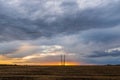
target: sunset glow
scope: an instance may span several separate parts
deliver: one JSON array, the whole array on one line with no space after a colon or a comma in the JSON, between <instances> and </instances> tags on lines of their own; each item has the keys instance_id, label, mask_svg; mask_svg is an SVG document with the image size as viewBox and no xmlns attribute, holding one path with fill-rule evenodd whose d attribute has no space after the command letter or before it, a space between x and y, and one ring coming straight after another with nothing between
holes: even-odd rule
<instances>
[{"instance_id":1,"label":"sunset glow","mask_svg":"<svg viewBox=\"0 0 120 80\"><path fill-rule=\"evenodd\" d=\"M27 63L23 62L21 63L17 63L19 65L34 65L47 66L62 66L61 63L62 62L51 62L37 63ZM76 66L81 64L77 62L65 62L65 66ZM4 60L0 61L0 64L12 64L10 65L14 64L16 64L11 61L15 61L13 60L9 60L3 61ZM16 62L17 62L17 61L16 60ZM20 62L20 61L19 60L19 62Z\"/></svg>"},{"instance_id":2,"label":"sunset glow","mask_svg":"<svg viewBox=\"0 0 120 80\"><path fill-rule=\"evenodd\" d=\"M120 62L120 21L120 13L119 9L120 5L120 0L92 0L94 1L88 0L0 0L0 64L7 64L30 65L61 65L61 62L64 57L61 57L61 55L65 55L66 64L64 65L80 65L97 64L101 65L110 64L119 64Z\"/></svg>"},{"instance_id":3,"label":"sunset glow","mask_svg":"<svg viewBox=\"0 0 120 80\"><path fill-rule=\"evenodd\" d=\"M44 63L41 65L45 65L54 66L61 66L61 62L51 62L49 63ZM75 62L67 62L66 61L65 66L72 66L79 65L79 63Z\"/></svg>"}]
</instances>

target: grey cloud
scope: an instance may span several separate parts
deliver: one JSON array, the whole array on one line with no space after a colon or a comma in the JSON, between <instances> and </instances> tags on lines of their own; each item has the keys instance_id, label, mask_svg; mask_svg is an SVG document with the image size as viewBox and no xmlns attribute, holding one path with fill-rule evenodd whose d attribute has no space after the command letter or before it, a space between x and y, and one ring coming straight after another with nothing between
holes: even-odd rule
<instances>
[{"instance_id":1,"label":"grey cloud","mask_svg":"<svg viewBox=\"0 0 120 80\"><path fill-rule=\"evenodd\" d=\"M120 51L114 51L109 53L107 52L94 52L94 54L87 57L91 58L95 58L106 57L118 57L119 56L120 58Z\"/></svg>"},{"instance_id":2,"label":"grey cloud","mask_svg":"<svg viewBox=\"0 0 120 80\"><path fill-rule=\"evenodd\" d=\"M119 64L120 60L119 62L119 57L104 57L100 58L96 58L98 59L94 58L86 58L89 59L85 62L88 63L99 65L103 65L110 64L116 65L114 64Z\"/></svg>"},{"instance_id":3,"label":"grey cloud","mask_svg":"<svg viewBox=\"0 0 120 80\"><path fill-rule=\"evenodd\" d=\"M86 56L91 55L91 59L93 57L100 56L100 58L106 57L108 56L112 56L116 57L118 55L116 51L114 55L110 54L109 55L102 53L97 53L105 50L103 49L107 49L120 46L119 42L120 40L120 28L119 24L120 25L119 21L120 21L119 1L117 2L112 0L112 2L106 5L102 5L102 4L96 7L89 7L82 9L78 6L81 6L76 1L72 0L68 1L62 0L61 1L55 0L51 0L52 2L47 1L49 0L28 0L22 0L18 2L13 3L16 5L8 5L7 3L11 1L7 0L8 2L4 3L6 2L0 0L0 45L1 53L15 52L18 48L18 44L27 43L37 46L41 46L45 45L48 46L58 45L64 47L63 50L67 53L72 53L78 56L78 61L89 61ZM39 52L40 52L39 48L31 50L25 50L27 51L22 53L16 54L12 54L8 55L12 58L16 58L14 57L21 58ZM16 41L16 40L20 42L14 44L12 48L10 43L8 42L12 42ZM7 44L2 44L2 42L6 43ZM96 51L98 52L94 54L95 50ZM107 1L103 1L104 4ZM94 60L93 63L95 63ZM55 60L57 59L52 59Z\"/></svg>"},{"instance_id":4,"label":"grey cloud","mask_svg":"<svg viewBox=\"0 0 120 80\"><path fill-rule=\"evenodd\" d=\"M119 43L119 42L120 38L120 30L119 32L120 28L120 25L118 25L118 26L110 28L104 29L95 29L89 30L83 33L81 33L82 37L83 38L85 42L93 42L97 44L98 43L108 44L109 45L113 43L115 44L116 42ZM120 44L118 44L119 46Z\"/></svg>"},{"instance_id":5,"label":"grey cloud","mask_svg":"<svg viewBox=\"0 0 120 80\"><path fill-rule=\"evenodd\" d=\"M8 16L13 13L11 12L9 12L3 15L0 15L1 20L0 18L1 24L0 22L1 36L2 36L0 40L13 40L17 39L20 40L38 38L42 36L46 36L46 37L55 35L63 33L68 33L66 34L72 33L76 33L82 30L87 30L93 28L102 28L113 27L119 24L119 18L120 16L118 15L119 13L118 8L119 10L119 4L114 3L110 6L103 7L101 8L97 8L87 9L82 11L78 9L77 3L73 2L63 2L61 5L62 8L63 6L63 14L59 16L60 15L51 15L50 20L55 17L55 18L56 19L51 22L46 22L47 17L48 18L51 13L47 13L48 17L47 16L43 18L44 19L38 17L37 19L33 20L31 20L28 18L17 17L17 15L13 16ZM32 3L29 4L25 6L25 9L30 9L32 5ZM28 32L40 32L40 34L33 34ZM20 5L22 5L28 4L26 3L22 4ZM39 7L41 8L39 9L43 8L44 11L44 7ZM42 2L38 3L40 4L44 3ZM2 9L2 12L4 12L4 9ZM33 7L33 10L30 12L33 12L34 9ZM35 15L34 13L30 13L34 15ZM68 10L66 13L66 9ZM40 10L36 8L35 8L35 9ZM21 6L18 7L21 8ZM5 9L7 9L6 7ZM42 12L44 12L43 10ZM19 17L19 14L18 15ZM20 34L22 35L19 35Z\"/></svg>"},{"instance_id":6,"label":"grey cloud","mask_svg":"<svg viewBox=\"0 0 120 80\"><path fill-rule=\"evenodd\" d=\"M46 63L55 62L60 62L61 58L60 59L60 55L53 55L55 56L50 55L52 56L41 57L37 57L29 59L28 59L23 63L45 63L48 62ZM68 62L72 62L76 61L77 62L75 58L77 57L73 56L70 55L66 57L66 61ZM16 62L14 63L18 63L20 62Z\"/></svg>"},{"instance_id":7,"label":"grey cloud","mask_svg":"<svg viewBox=\"0 0 120 80\"><path fill-rule=\"evenodd\" d=\"M19 42L9 42L7 43L0 43L0 55L4 55L15 52L16 51L17 51L20 46Z\"/></svg>"}]
</instances>

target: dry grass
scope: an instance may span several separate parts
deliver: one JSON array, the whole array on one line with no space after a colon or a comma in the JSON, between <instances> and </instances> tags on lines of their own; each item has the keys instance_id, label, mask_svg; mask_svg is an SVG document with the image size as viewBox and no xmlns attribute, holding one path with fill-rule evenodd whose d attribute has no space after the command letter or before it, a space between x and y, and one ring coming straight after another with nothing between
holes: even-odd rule
<instances>
[{"instance_id":1,"label":"dry grass","mask_svg":"<svg viewBox=\"0 0 120 80\"><path fill-rule=\"evenodd\" d=\"M19 66L5 65L1 65L0 68L0 80L120 80L120 66Z\"/></svg>"}]
</instances>

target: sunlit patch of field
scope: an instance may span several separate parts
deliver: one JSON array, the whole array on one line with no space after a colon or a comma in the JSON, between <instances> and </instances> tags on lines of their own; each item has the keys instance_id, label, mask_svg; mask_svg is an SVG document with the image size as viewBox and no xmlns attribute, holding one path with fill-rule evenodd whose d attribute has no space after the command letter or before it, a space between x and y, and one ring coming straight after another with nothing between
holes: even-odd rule
<instances>
[{"instance_id":1,"label":"sunlit patch of field","mask_svg":"<svg viewBox=\"0 0 120 80\"><path fill-rule=\"evenodd\" d=\"M120 80L120 66L25 66L9 65L1 65L0 68L0 80Z\"/></svg>"}]
</instances>

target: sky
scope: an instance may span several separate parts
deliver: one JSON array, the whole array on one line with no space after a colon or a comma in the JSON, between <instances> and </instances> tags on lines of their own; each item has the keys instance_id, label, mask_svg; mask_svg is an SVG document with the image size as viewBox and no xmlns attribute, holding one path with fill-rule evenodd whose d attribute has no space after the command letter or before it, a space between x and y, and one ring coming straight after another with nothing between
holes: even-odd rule
<instances>
[{"instance_id":1,"label":"sky","mask_svg":"<svg viewBox=\"0 0 120 80\"><path fill-rule=\"evenodd\" d=\"M66 56L66 63L68 64L87 65L92 64L96 65L113 64L120 64L120 9L120 0L0 0L0 64L13 64L34 65L59 64L60 62L60 55L65 54Z\"/></svg>"}]
</instances>

